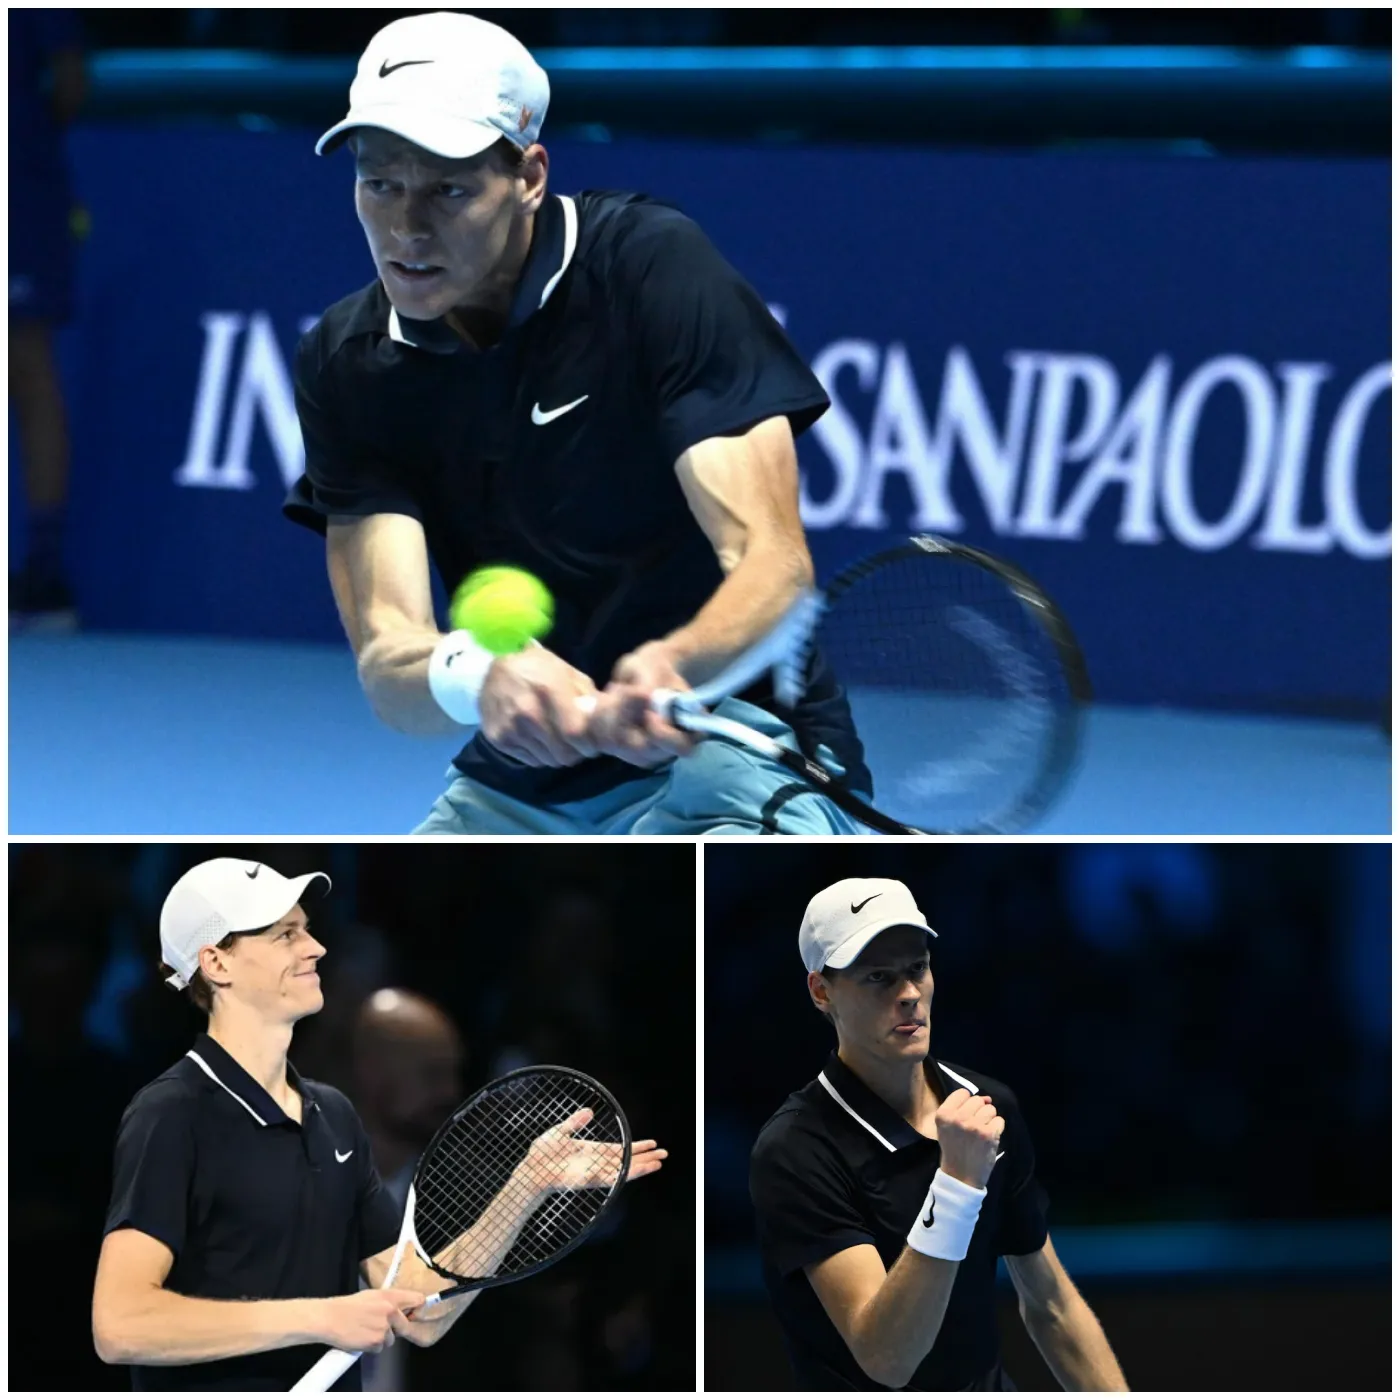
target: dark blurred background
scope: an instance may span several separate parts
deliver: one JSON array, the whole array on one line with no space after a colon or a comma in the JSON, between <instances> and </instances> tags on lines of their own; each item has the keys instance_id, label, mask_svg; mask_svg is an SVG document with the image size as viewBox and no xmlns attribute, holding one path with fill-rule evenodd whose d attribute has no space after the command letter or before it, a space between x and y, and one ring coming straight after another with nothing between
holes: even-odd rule
<instances>
[{"instance_id":1,"label":"dark blurred background","mask_svg":"<svg viewBox=\"0 0 1400 1400\"><path fill-rule=\"evenodd\" d=\"M792 12L778 9L490 9L487 17L514 33L528 46L699 44L715 46L880 43L1034 44L1057 43L1136 44L1226 44L1265 48L1302 44L1336 44L1389 50L1391 19L1387 9L1042 9L1020 10L820 9L802 13L799 26ZM80 11L97 44L113 47L249 46L299 53L358 53L367 36L403 13L399 10L211 10L92 9Z\"/></svg>"},{"instance_id":2,"label":"dark blurred background","mask_svg":"<svg viewBox=\"0 0 1400 1400\"><path fill-rule=\"evenodd\" d=\"M934 946L933 1054L1005 1081L1017 1093L1033 1138L1057 1251L1103 1322L1133 1389L1386 1389L1390 1388L1391 1032L1391 851L1389 845L844 845L763 847L710 844L705 871L705 1376L709 1388L788 1388L790 1377L760 1279L747 1192L747 1155L760 1127L789 1093L814 1079L834 1045L830 1030L810 1005L795 940L806 903L817 890L848 875L903 879L940 936ZM1056 1388L1016 1317L1014 1295L1003 1273L1002 1334L1009 1373L1023 1389Z\"/></svg>"},{"instance_id":3,"label":"dark blurred background","mask_svg":"<svg viewBox=\"0 0 1400 1400\"><path fill-rule=\"evenodd\" d=\"M387 1183L403 1191L413 1158L456 1102L497 1074L526 1063L565 1063L595 1075L618 1095L637 1137L654 1136L671 1151L663 1172L625 1194L607 1232L537 1279L485 1293L443 1342L428 1350L401 1347L375 1359L377 1389L686 1390L694 1388L694 854L691 846L281 846L277 845L10 846L9 1231L12 1287L11 1336L27 1338L10 1352L11 1390L128 1389L127 1368L103 1366L93 1351L86 1320L110 1184L112 1143L121 1113L134 1092L182 1056L205 1019L157 977L159 908L171 885L189 866L221 854L261 861L289 875L320 869L332 877L333 892L311 911L313 931L329 950L322 964L325 1008L295 1032L290 1058L302 1073L334 1084L356 1101ZM406 1004L417 1009L414 1035L399 1014Z\"/></svg>"}]
</instances>

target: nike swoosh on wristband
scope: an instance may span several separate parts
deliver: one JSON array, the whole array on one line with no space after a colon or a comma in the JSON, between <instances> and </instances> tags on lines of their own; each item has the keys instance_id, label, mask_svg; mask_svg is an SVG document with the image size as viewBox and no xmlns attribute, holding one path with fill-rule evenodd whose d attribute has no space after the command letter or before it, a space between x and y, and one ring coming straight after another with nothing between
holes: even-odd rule
<instances>
[{"instance_id":1,"label":"nike swoosh on wristband","mask_svg":"<svg viewBox=\"0 0 1400 1400\"><path fill-rule=\"evenodd\" d=\"M256 865L252 870L243 872L249 879L256 878L260 871L260 865Z\"/></svg>"},{"instance_id":2,"label":"nike swoosh on wristband","mask_svg":"<svg viewBox=\"0 0 1400 1400\"><path fill-rule=\"evenodd\" d=\"M536 425L545 425L567 413L581 404L588 399L589 395L585 395L580 398L568 404L556 409L548 411L542 411L537 401L533 406L531 414L531 421Z\"/></svg>"},{"instance_id":3,"label":"nike swoosh on wristband","mask_svg":"<svg viewBox=\"0 0 1400 1400\"><path fill-rule=\"evenodd\" d=\"M922 1222L926 1228L931 1228L934 1223L934 1207L931 1202L929 1212ZM1004 1151L998 1153L994 1160L994 1164L1005 1155Z\"/></svg>"},{"instance_id":4,"label":"nike swoosh on wristband","mask_svg":"<svg viewBox=\"0 0 1400 1400\"><path fill-rule=\"evenodd\" d=\"M410 60L392 64L382 63L379 75L383 79L402 67L430 64L434 60Z\"/></svg>"},{"instance_id":5,"label":"nike swoosh on wristband","mask_svg":"<svg viewBox=\"0 0 1400 1400\"><path fill-rule=\"evenodd\" d=\"M353 1149L342 1154L339 1150L335 1150L335 1156L338 1163L343 1163L349 1159L353 1154Z\"/></svg>"}]
</instances>

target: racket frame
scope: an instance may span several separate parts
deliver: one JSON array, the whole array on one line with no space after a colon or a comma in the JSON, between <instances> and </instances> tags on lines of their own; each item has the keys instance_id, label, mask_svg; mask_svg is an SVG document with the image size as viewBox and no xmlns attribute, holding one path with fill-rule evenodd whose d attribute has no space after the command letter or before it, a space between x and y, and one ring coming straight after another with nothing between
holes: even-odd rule
<instances>
[{"instance_id":1,"label":"racket frame","mask_svg":"<svg viewBox=\"0 0 1400 1400\"><path fill-rule=\"evenodd\" d=\"M455 1280L452 1286L425 1297L424 1307L467 1293L518 1282L539 1273L560 1261L591 1236L613 1207L631 1169L632 1136L626 1115L610 1091L590 1075L558 1064L523 1067L496 1078L465 1100L441 1125L421 1155L408 1191L400 1235L389 1269L379 1287L392 1288L407 1247L411 1246L420 1259L437 1275ZM513 1080L547 1073L561 1074L586 1085L614 1112L622 1134L622 1164L603 1204L585 1227L556 1253L521 1270L477 1279L463 1276L430 1259L417 1238L415 1220L417 1188L437 1146L463 1116L487 1096ZM331 1347L290 1390L302 1393L324 1392L364 1354Z\"/></svg>"}]
</instances>

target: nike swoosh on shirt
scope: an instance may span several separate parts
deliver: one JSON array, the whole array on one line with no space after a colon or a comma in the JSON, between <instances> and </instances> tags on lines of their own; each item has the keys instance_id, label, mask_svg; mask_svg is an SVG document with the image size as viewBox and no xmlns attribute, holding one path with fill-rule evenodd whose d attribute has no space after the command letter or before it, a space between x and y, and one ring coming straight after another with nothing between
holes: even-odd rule
<instances>
[{"instance_id":1,"label":"nike swoosh on shirt","mask_svg":"<svg viewBox=\"0 0 1400 1400\"><path fill-rule=\"evenodd\" d=\"M531 419L535 425L545 425L567 413L581 404L588 399L589 395L585 395L580 398L559 408L548 411L542 411L537 401L532 408Z\"/></svg>"},{"instance_id":2,"label":"nike swoosh on shirt","mask_svg":"<svg viewBox=\"0 0 1400 1400\"><path fill-rule=\"evenodd\" d=\"M343 1163L349 1159L353 1154L353 1149L342 1154L339 1150L335 1150L335 1156L338 1163Z\"/></svg>"}]
</instances>

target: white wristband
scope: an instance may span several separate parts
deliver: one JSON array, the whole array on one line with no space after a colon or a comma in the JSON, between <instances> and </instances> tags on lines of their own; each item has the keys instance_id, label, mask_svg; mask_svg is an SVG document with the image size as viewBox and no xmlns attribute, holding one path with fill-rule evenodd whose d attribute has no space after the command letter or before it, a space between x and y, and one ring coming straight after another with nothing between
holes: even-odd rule
<instances>
[{"instance_id":1,"label":"white wristband","mask_svg":"<svg viewBox=\"0 0 1400 1400\"><path fill-rule=\"evenodd\" d=\"M964 1260L987 1190L983 1188L975 1188L947 1174L940 1168L936 1173L921 1211L908 1236L908 1243L911 1248L929 1257L958 1261Z\"/></svg>"},{"instance_id":2,"label":"white wristband","mask_svg":"<svg viewBox=\"0 0 1400 1400\"><path fill-rule=\"evenodd\" d=\"M447 716L462 725L475 726L480 724L478 697L491 666L496 659L495 655L482 646L464 629L445 635L435 648L430 658L428 676L429 687L435 701Z\"/></svg>"}]
</instances>

